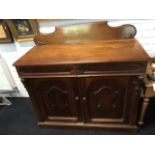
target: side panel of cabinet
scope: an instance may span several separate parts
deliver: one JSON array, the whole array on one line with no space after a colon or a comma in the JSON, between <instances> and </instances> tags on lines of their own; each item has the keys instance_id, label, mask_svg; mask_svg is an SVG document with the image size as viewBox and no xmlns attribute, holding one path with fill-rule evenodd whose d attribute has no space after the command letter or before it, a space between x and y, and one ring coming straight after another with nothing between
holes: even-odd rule
<instances>
[{"instance_id":1,"label":"side panel of cabinet","mask_svg":"<svg viewBox=\"0 0 155 155\"><path fill-rule=\"evenodd\" d=\"M82 121L81 110L81 108L78 96L79 96L77 83L77 79L75 78L70 78L66 77L68 78L50 78L38 79L40 78L34 79L29 79L27 83L29 93L30 91L30 96L34 96L35 104L37 104L37 106L39 110L40 115L44 115L44 121L63 122L78 122ZM29 85L31 88L31 93L29 87Z\"/></svg>"},{"instance_id":2,"label":"side panel of cabinet","mask_svg":"<svg viewBox=\"0 0 155 155\"><path fill-rule=\"evenodd\" d=\"M109 76L107 77L93 77L81 78L81 85L84 85L82 94L83 103L85 106L85 110L86 122L89 123L128 123L130 118L128 117L130 110L131 109L127 109L131 103L129 103L129 92L130 92L131 98L133 93L129 91L131 91L129 86L131 85L130 76ZM138 97L137 95L136 98Z\"/></svg>"}]
</instances>

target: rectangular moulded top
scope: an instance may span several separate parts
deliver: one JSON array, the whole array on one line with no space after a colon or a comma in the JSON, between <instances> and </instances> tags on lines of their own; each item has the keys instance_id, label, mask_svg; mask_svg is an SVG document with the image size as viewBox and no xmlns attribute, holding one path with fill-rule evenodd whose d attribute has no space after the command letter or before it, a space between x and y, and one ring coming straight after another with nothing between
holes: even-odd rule
<instances>
[{"instance_id":1,"label":"rectangular moulded top","mask_svg":"<svg viewBox=\"0 0 155 155\"><path fill-rule=\"evenodd\" d=\"M18 67L27 66L46 66L55 65L72 64L76 64L97 63L103 63L124 62L147 62L149 58L146 52L145 51L136 39L128 39L124 40L104 41L99 41L93 42L86 44L68 44L60 45L62 44L48 45L36 46L34 47L18 60L14 63L14 66Z\"/></svg>"}]
</instances>

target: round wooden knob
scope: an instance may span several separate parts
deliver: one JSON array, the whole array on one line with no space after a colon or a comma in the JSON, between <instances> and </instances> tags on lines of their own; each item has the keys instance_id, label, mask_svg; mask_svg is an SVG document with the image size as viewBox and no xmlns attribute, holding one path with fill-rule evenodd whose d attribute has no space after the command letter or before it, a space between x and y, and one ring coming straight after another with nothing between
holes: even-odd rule
<instances>
[{"instance_id":1,"label":"round wooden knob","mask_svg":"<svg viewBox=\"0 0 155 155\"><path fill-rule=\"evenodd\" d=\"M83 97L83 101L86 101L86 97Z\"/></svg>"},{"instance_id":2,"label":"round wooden knob","mask_svg":"<svg viewBox=\"0 0 155 155\"><path fill-rule=\"evenodd\" d=\"M76 95L75 100L79 100L79 97L77 96Z\"/></svg>"}]
</instances>

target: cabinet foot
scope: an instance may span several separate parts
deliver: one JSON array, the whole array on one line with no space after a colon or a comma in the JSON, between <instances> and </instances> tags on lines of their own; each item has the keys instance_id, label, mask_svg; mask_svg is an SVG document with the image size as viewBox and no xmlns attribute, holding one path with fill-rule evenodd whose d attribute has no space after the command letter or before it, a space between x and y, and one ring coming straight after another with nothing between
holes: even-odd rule
<instances>
[{"instance_id":1,"label":"cabinet foot","mask_svg":"<svg viewBox=\"0 0 155 155\"><path fill-rule=\"evenodd\" d=\"M147 108L149 104L150 98L146 97L145 97L142 105L140 117L138 123L141 127L144 123L144 118Z\"/></svg>"}]
</instances>

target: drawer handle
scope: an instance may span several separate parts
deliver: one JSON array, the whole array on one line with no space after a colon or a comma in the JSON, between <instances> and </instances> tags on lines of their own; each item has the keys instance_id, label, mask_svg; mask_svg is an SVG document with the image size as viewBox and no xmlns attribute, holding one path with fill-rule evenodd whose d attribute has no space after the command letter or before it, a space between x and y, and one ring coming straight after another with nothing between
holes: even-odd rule
<instances>
[{"instance_id":1,"label":"drawer handle","mask_svg":"<svg viewBox=\"0 0 155 155\"><path fill-rule=\"evenodd\" d=\"M86 101L86 97L83 97L83 101Z\"/></svg>"},{"instance_id":2,"label":"drawer handle","mask_svg":"<svg viewBox=\"0 0 155 155\"><path fill-rule=\"evenodd\" d=\"M79 100L79 97L77 96L76 95L75 100Z\"/></svg>"}]
</instances>

